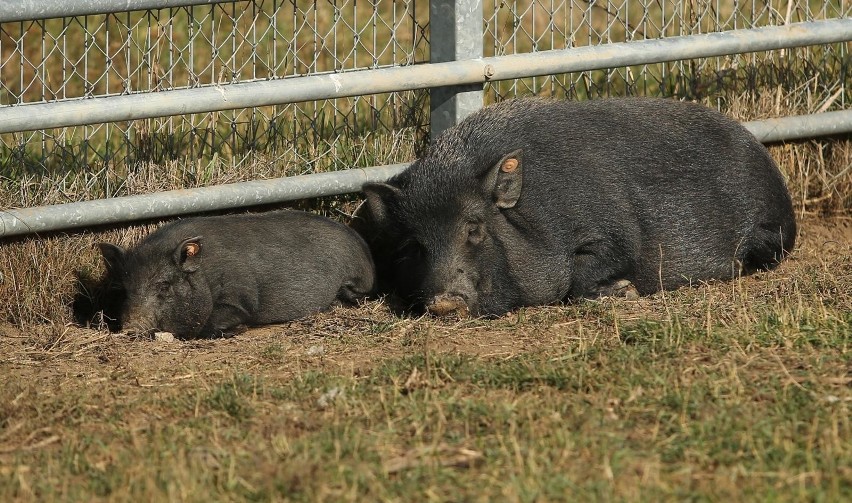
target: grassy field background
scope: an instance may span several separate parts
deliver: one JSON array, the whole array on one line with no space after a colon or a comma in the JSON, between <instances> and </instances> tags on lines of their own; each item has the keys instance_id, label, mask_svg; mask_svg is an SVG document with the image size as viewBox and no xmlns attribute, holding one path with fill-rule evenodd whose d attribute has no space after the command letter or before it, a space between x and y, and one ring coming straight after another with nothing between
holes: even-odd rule
<instances>
[{"instance_id":1,"label":"grassy field background","mask_svg":"<svg viewBox=\"0 0 852 503\"><path fill-rule=\"evenodd\" d=\"M525 309L491 321L396 317L381 300L287 324L255 329L227 340L171 342L140 340L74 324L70 306L78 277L96 277L104 271L94 244L102 240L131 246L160 222L16 239L0 242L0 501L133 501L375 501L665 501L843 501L852 499L852 358L852 142L847 136L770 146L788 184L801 230L796 251L778 270L728 283L702 285L632 301L614 300ZM64 154L44 165L40 141L0 151L0 208L39 205L408 161L427 145L428 94L421 92L189 118L185 124L161 118L115 126L134 130L131 161L94 155L102 129L48 132L47 145L60 138ZM487 86L486 101L533 94L582 99L613 95L661 95L703 102L741 121L849 107L849 46L837 45L497 83ZM278 73L352 68L351 41L340 35L317 47L282 40L278 51L294 50L284 68L269 53L242 45L215 58L198 48L193 69L158 73L174 50L189 43L180 30L191 26L183 11L153 20L156 29L145 33L130 14L108 22L125 22L149 60L116 45L139 88L192 84L193 72L210 80L251 77L241 60ZM657 36L656 20L627 4L608 12L601 3L585 4L550 21L547 3L502 2L486 25L487 54ZM665 2L683 20L662 29L668 37L699 28L744 26L753 11L762 22L808 19L819 6L774 0L741 3L736 15L730 2ZM19 79L8 77L39 57L38 45L23 58L15 55L16 37L62 30L71 42L83 26L51 23L0 29L1 103L9 103ZM293 204L346 222L359 199L357 194ZM267 23L244 16L233 26L206 18L192 29L256 31L262 42ZM395 33L417 62L428 56L424 32ZM100 62L83 58L66 83L44 96L86 92L76 75ZM299 19L324 31L331 19L320 6ZM388 33L372 31L370 17L358 14L360 25L380 47ZM345 3L337 13L354 23L354 3ZM221 4L216 19L225 20L236 4ZM573 25L582 27L572 41L558 36ZM828 18L849 6L829 1ZM24 136L6 135L5 145L18 145ZM424 1L411 12L422 17ZM74 60L83 46L71 44ZM117 92L103 81L101 92ZM61 63L49 73L63 75Z\"/></svg>"}]
</instances>

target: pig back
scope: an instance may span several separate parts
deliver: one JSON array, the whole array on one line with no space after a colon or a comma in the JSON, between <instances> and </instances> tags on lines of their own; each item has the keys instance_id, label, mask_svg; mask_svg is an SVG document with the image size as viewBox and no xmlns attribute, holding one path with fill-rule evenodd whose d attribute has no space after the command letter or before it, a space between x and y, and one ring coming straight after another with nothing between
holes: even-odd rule
<instances>
[{"instance_id":1,"label":"pig back","mask_svg":"<svg viewBox=\"0 0 852 503\"><path fill-rule=\"evenodd\" d=\"M247 324L262 324L298 318L327 308L335 302L343 288L350 288L364 296L372 290L374 278L373 266L369 251L360 236L342 224L320 216L293 210L281 210L266 213L231 215L191 219L180 222L171 229L171 233L187 237L201 236L203 258L201 270L214 298L214 303L240 306L250 317Z\"/></svg>"}]
</instances>

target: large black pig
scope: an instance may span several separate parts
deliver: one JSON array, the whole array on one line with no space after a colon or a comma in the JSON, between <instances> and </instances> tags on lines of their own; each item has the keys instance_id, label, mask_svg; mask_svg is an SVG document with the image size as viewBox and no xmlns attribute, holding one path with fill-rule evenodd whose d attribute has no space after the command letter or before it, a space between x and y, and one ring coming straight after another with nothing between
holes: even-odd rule
<instances>
[{"instance_id":1,"label":"large black pig","mask_svg":"<svg viewBox=\"0 0 852 503\"><path fill-rule=\"evenodd\" d=\"M341 224L320 216L298 211L285 210L265 213L189 218L165 225L147 237L129 251L108 243L99 244L111 282L119 285L125 296L120 318L123 328L129 332L150 333L156 330L171 332L180 337L214 337L232 333L243 326L260 325L291 320L327 309L336 303L352 304L372 292L375 278L374 267L368 247L356 232Z\"/></svg>"},{"instance_id":2,"label":"large black pig","mask_svg":"<svg viewBox=\"0 0 852 503\"><path fill-rule=\"evenodd\" d=\"M364 189L366 200L357 213L356 227L370 243L382 283L389 285L416 308L424 308L436 314L459 313L496 316L521 306L546 304L573 298L644 294L706 280L730 278L775 266L794 246L796 228L790 198L781 174L765 148L742 125L704 106L671 100L630 98L580 102L522 99L507 101L480 110L440 136L424 157L386 184L367 184Z\"/></svg>"}]
</instances>

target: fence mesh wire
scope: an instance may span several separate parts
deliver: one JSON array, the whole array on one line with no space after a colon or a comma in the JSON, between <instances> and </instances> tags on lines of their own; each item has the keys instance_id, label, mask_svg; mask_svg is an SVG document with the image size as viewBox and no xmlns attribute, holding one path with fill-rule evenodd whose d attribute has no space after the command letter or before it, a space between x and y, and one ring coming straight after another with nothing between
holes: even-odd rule
<instances>
[{"instance_id":1,"label":"fence mesh wire","mask_svg":"<svg viewBox=\"0 0 852 503\"><path fill-rule=\"evenodd\" d=\"M429 60L426 38L428 2L313 2L256 0L189 7L0 24L0 104L6 105L186 88L409 64ZM384 150L398 137L413 139L424 134L424 93L406 92L305 103L2 135L2 165L26 171L66 169L78 165L157 163L178 159L227 161L233 167L258 159L288 167L288 174L315 171L337 165L372 165L371 152Z\"/></svg>"},{"instance_id":2,"label":"fence mesh wire","mask_svg":"<svg viewBox=\"0 0 852 503\"><path fill-rule=\"evenodd\" d=\"M0 24L0 106L202 86L411 64L429 61L429 0L384 2L251 0L187 7ZM195 166L178 186L201 185L213 179L205 174L220 165L238 168L262 164L273 167L262 174L292 174L405 161L427 141L428 92L414 91L286 105L0 135L0 166L7 177L80 170L129 173L141 165L174 162ZM485 1L484 38L486 56L575 47L850 16L852 4L846 0L648 0L494 1ZM785 111L802 109L814 111L845 107L849 99L847 44L531 78L487 84L487 101L532 94L585 98L630 94L680 96L728 107L735 98L786 100ZM102 186L100 197L133 192L125 185ZM249 168L235 170L234 179L257 175Z\"/></svg>"},{"instance_id":3,"label":"fence mesh wire","mask_svg":"<svg viewBox=\"0 0 852 503\"><path fill-rule=\"evenodd\" d=\"M613 95L638 95L673 96L704 101L723 110L746 97L753 102L771 92L777 101L776 114L843 108L850 98L848 86L848 44L832 45L683 61L525 79L488 84L489 98L493 100L513 96L535 94L589 98ZM510 1L498 2L486 17L485 50L487 56L678 36L846 17L852 13L852 4L846 1L728 0L625 0L618 1L575 0L546 2ZM778 97L779 91L783 96L783 108Z\"/></svg>"}]
</instances>

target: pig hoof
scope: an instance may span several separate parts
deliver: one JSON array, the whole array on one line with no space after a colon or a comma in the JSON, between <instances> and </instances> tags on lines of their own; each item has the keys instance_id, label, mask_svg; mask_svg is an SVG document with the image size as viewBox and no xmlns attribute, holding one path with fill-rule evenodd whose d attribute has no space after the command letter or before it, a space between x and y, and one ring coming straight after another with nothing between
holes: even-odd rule
<instances>
[{"instance_id":1,"label":"pig hoof","mask_svg":"<svg viewBox=\"0 0 852 503\"><path fill-rule=\"evenodd\" d=\"M624 279L614 282L610 288L609 296L616 297L621 297L630 300L638 299L640 296L638 291L632 283L629 280Z\"/></svg>"},{"instance_id":2,"label":"pig hoof","mask_svg":"<svg viewBox=\"0 0 852 503\"><path fill-rule=\"evenodd\" d=\"M425 307L430 314L441 317L453 315L466 318L469 314L469 310L463 298L459 296L449 295L442 295L432 299L434 300Z\"/></svg>"}]
</instances>

